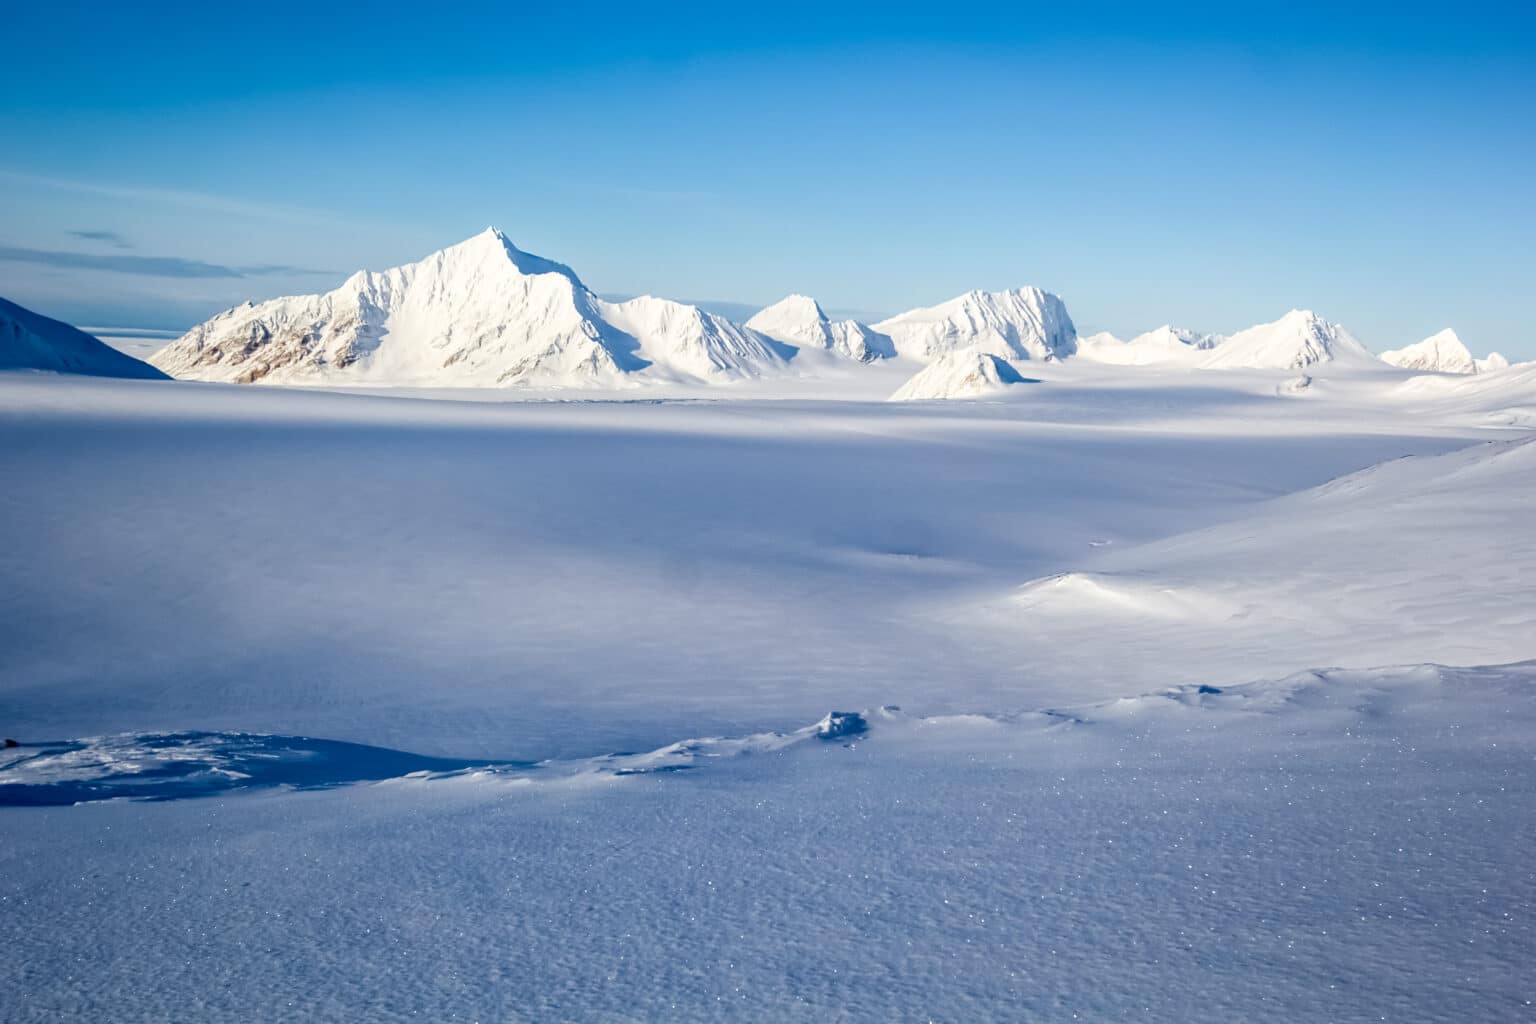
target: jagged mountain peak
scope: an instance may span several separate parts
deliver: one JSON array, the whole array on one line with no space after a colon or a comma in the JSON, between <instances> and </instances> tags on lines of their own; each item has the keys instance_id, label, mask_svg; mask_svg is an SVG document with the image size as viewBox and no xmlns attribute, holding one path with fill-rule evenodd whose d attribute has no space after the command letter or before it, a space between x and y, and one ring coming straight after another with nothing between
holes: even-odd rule
<instances>
[{"instance_id":1,"label":"jagged mountain peak","mask_svg":"<svg viewBox=\"0 0 1536 1024\"><path fill-rule=\"evenodd\" d=\"M1210 368L1227 369L1251 368L1298 369L1320 363L1340 361L1362 366L1378 362L1366 347L1341 326L1327 320L1310 310L1292 309L1277 320L1237 332L1212 349L1200 365Z\"/></svg>"},{"instance_id":2,"label":"jagged mountain peak","mask_svg":"<svg viewBox=\"0 0 1536 1024\"><path fill-rule=\"evenodd\" d=\"M428 386L541 386L618 387L649 380L707 380L756 376L781 369L784 361L766 339L693 306L647 296L621 303L607 303L593 295L569 266L518 249L501 230L493 227L415 262L383 271L358 271L336 290L319 295L289 297L229 309L155 354L153 364L179 377L241 382L406 384Z\"/></svg>"},{"instance_id":3,"label":"jagged mountain peak","mask_svg":"<svg viewBox=\"0 0 1536 1024\"><path fill-rule=\"evenodd\" d=\"M1384 363L1406 369L1461 374L1471 374L1479 372L1485 368L1483 362L1475 358L1453 329L1445 328L1419 342L1400 349L1383 352L1380 357Z\"/></svg>"},{"instance_id":4,"label":"jagged mountain peak","mask_svg":"<svg viewBox=\"0 0 1536 1024\"><path fill-rule=\"evenodd\" d=\"M1072 355L1077 349L1076 329L1060 297L1039 288L1030 286L995 292L972 290L938 305L910 310L874 325L876 330L890 336L900 354L927 360L946 352L973 347L1006 359L1054 360Z\"/></svg>"},{"instance_id":5,"label":"jagged mountain peak","mask_svg":"<svg viewBox=\"0 0 1536 1024\"><path fill-rule=\"evenodd\" d=\"M805 319L828 321L829 319L817 300L812 297L797 293L793 293L762 310L757 316L773 313Z\"/></svg>"},{"instance_id":6,"label":"jagged mountain peak","mask_svg":"<svg viewBox=\"0 0 1536 1024\"><path fill-rule=\"evenodd\" d=\"M853 320L831 321L815 299L802 294L792 294L760 311L747 321L745 326L778 342L800 348L806 347L819 348L863 362L895 355L892 341L868 326Z\"/></svg>"},{"instance_id":7,"label":"jagged mountain peak","mask_svg":"<svg viewBox=\"0 0 1536 1024\"><path fill-rule=\"evenodd\" d=\"M445 262L471 265L475 264L497 266L508 264L520 274L527 276L554 274L565 277L583 288L579 278L569 266L525 251L517 247L501 229L492 226L479 233L429 256Z\"/></svg>"}]
</instances>

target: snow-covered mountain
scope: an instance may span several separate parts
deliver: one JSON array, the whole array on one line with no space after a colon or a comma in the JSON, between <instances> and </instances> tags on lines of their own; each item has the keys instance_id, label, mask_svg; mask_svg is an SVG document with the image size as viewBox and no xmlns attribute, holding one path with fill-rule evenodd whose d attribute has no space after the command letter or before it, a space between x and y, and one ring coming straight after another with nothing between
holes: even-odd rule
<instances>
[{"instance_id":1,"label":"snow-covered mountain","mask_svg":"<svg viewBox=\"0 0 1536 1024\"><path fill-rule=\"evenodd\" d=\"M1031 382L1005 359L976 348L968 348L941 354L909 380L890 397L889 401L905 401L973 398L1002 392L1011 385Z\"/></svg>"},{"instance_id":2,"label":"snow-covered mountain","mask_svg":"<svg viewBox=\"0 0 1536 1024\"><path fill-rule=\"evenodd\" d=\"M1275 322L1255 326L1231 335L1212 348L1196 365L1217 369L1250 368L1298 369L1320 363L1336 361L1364 366L1377 362L1367 348L1340 326L1323 319L1311 311L1293 310Z\"/></svg>"},{"instance_id":3,"label":"snow-covered mountain","mask_svg":"<svg viewBox=\"0 0 1536 1024\"><path fill-rule=\"evenodd\" d=\"M1217 335L1206 334L1166 325L1124 341L1107 332L1102 332L1078 339L1077 356L1092 361L1118 365L1145 365L1189 362L1200 353L1217 347L1224 339Z\"/></svg>"},{"instance_id":4,"label":"snow-covered mountain","mask_svg":"<svg viewBox=\"0 0 1536 1024\"><path fill-rule=\"evenodd\" d=\"M148 364L116 350L94 337L67 324L44 316L4 299L0 299L0 370L27 369L87 375L144 379L164 379L165 375Z\"/></svg>"},{"instance_id":5,"label":"snow-covered mountain","mask_svg":"<svg viewBox=\"0 0 1536 1024\"><path fill-rule=\"evenodd\" d=\"M1447 328L1415 344L1382 353L1379 358L1388 364L1407 369L1459 374L1471 374L1506 368L1510 365L1505 357L1496 352L1481 360L1474 357L1453 329Z\"/></svg>"},{"instance_id":6,"label":"snow-covered mountain","mask_svg":"<svg viewBox=\"0 0 1536 1024\"><path fill-rule=\"evenodd\" d=\"M893 356L896 351L890 338L855 320L831 321L813 297L795 294L763 309L746 322L747 327L782 343L794 346L824 349L863 362Z\"/></svg>"},{"instance_id":7,"label":"snow-covered mountain","mask_svg":"<svg viewBox=\"0 0 1536 1024\"><path fill-rule=\"evenodd\" d=\"M1007 359L1055 360L1073 355L1077 349L1077 332L1062 300L1055 295L1032 287L1000 292L973 291L936 306L911 310L874 325L875 330L890 337L898 354L927 361L946 352L974 348Z\"/></svg>"},{"instance_id":8,"label":"snow-covered mountain","mask_svg":"<svg viewBox=\"0 0 1536 1024\"><path fill-rule=\"evenodd\" d=\"M710 381L751 377L783 368L784 360L767 338L690 305L647 296L613 304L596 297L567 266L519 250L495 228L411 264L380 272L360 271L328 294L282 298L236 307L199 326L151 357L155 365L177 377L235 382L408 384L450 386L621 386L633 379Z\"/></svg>"}]
</instances>

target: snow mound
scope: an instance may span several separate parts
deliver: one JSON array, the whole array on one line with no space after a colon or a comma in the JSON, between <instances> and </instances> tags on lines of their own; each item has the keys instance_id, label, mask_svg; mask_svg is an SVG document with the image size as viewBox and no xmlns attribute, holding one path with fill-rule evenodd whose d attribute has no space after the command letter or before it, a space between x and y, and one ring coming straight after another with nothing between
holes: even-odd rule
<instances>
[{"instance_id":1,"label":"snow mound","mask_svg":"<svg viewBox=\"0 0 1536 1024\"><path fill-rule=\"evenodd\" d=\"M1077 351L1076 329L1060 297L1032 286L1004 292L973 291L936 306L911 310L874 325L874 329L892 338L896 351L904 356L928 360L945 353L972 348L1006 359L1054 360L1073 355Z\"/></svg>"},{"instance_id":2,"label":"snow mound","mask_svg":"<svg viewBox=\"0 0 1536 1024\"><path fill-rule=\"evenodd\" d=\"M1306 374L1301 374L1284 382L1275 389L1278 396L1285 397L1294 397L1312 393L1314 383L1313 378Z\"/></svg>"},{"instance_id":3,"label":"snow mound","mask_svg":"<svg viewBox=\"0 0 1536 1024\"><path fill-rule=\"evenodd\" d=\"M351 384L486 387L514 385L617 387L644 380L717 381L757 376L783 368L783 361L767 338L689 305L648 297L612 304L595 297L568 266L518 250L501 232L493 228L415 263L380 272L359 271L331 293L281 298L234 308L202 324L154 355L153 364L177 377L242 383Z\"/></svg>"},{"instance_id":4,"label":"snow mound","mask_svg":"<svg viewBox=\"0 0 1536 1024\"><path fill-rule=\"evenodd\" d=\"M824 740L842 739L862 735L868 730L868 722L862 714L855 712L831 712L816 725L817 736Z\"/></svg>"},{"instance_id":5,"label":"snow mound","mask_svg":"<svg viewBox=\"0 0 1536 1024\"><path fill-rule=\"evenodd\" d=\"M1446 454L1397 458L1264 503L1242 517L1094 558L1087 572L1030 582L997 601L996 625L1013 630L1037 671L1073 671L1086 651L1106 673L1133 676L1154 659L1219 684L1308 664L1378 665L1396 661L1477 664L1530 658L1536 633L1536 609L1527 597L1533 560L1528 510L1536 500L1536 437L1476 445ZM1435 378L1470 384L1490 378Z\"/></svg>"},{"instance_id":6,"label":"snow mound","mask_svg":"<svg viewBox=\"0 0 1536 1024\"><path fill-rule=\"evenodd\" d=\"M1204 334L1183 328L1165 325L1124 342L1106 331L1078 340L1077 356L1091 361L1114 365L1151 365L1169 363L1188 363L1199 353L1215 348L1224 340L1218 335Z\"/></svg>"},{"instance_id":7,"label":"snow mound","mask_svg":"<svg viewBox=\"0 0 1536 1024\"><path fill-rule=\"evenodd\" d=\"M1482 368L1453 329L1447 328L1413 345L1381 353L1379 358L1387 364L1407 369L1456 374L1475 374ZM1490 358L1504 359L1495 353Z\"/></svg>"},{"instance_id":8,"label":"snow mound","mask_svg":"<svg viewBox=\"0 0 1536 1024\"><path fill-rule=\"evenodd\" d=\"M1000 393L1012 385L1036 382L1022 376L1009 362L995 355L975 349L943 353L911 378L890 397L889 401L904 401L975 398Z\"/></svg>"},{"instance_id":9,"label":"snow mound","mask_svg":"<svg viewBox=\"0 0 1536 1024\"><path fill-rule=\"evenodd\" d=\"M1366 347L1340 326L1327 321L1311 311L1293 310L1277 321L1252 327L1232 335L1213 348L1197 365L1207 368L1228 369L1301 369L1323 363L1339 362L1352 365L1367 366L1377 362Z\"/></svg>"},{"instance_id":10,"label":"snow mound","mask_svg":"<svg viewBox=\"0 0 1536 1024\"><path fill-rule=\"evenodd\" d=\"M67 324L41 315L0 297L0 370L24 369L83 375L140 379L165 379L165 375L148 364L116 350L94 337Z\"/></svg>"},{"instance_id":11,"label":"snow mound","mask_svg":"<svg viewBox=\"0 0 1536 1024\"><path fill-rule=\"evenodd\" d=\"M854 320L831 321L813 298L794 294L762 310L746 322L747 327L784 344L826 350L863 363L892 356L896 353L891 339Z\"/></svg>"}]
</instances>

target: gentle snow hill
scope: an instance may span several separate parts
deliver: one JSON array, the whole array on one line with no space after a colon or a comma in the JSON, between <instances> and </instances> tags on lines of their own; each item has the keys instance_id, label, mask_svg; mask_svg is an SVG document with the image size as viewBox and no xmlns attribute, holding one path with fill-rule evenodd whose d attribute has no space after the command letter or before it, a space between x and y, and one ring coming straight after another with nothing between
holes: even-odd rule
<instances>
[{"instance_id":1,"label":"gentle snow hill","mask_svg":"<svg viewBox=\"0 0 1536 1024\"><path fill-rule=\"evenodd\" d=\"M973 291L936 306L912 310L873 325L875 330L892 338L898 354L927 361L945 353L972 347L1004 359L1056 360L1070 356L1077 351L1076 329L1060 297L1033 287L1000 292Z\"/></svg>"},{"instance_id":2,"label":"gentle snow hill","mask_svg":"<svg viewBox=\"0 0 1536 1024\"><path fill-rule=\"evenodd\" d=\"M1338 363L1361 367L1380 364L1366 347L1343 328L1322 318L1310 311L1292 310L1277 321L1252 327L1232 335L1213 348L1197 365L1203 368L1230 369L1300 369L1322 363Z\"/></svg>"},{"instance_id":3,"label":"gentle snow hill","mask_svg":"<svg viewBox=\"0 0 1536 1024\"><path fill-rule=\"evenodd\" d=\"M98 339L65 323L46 317L4 299L0 299L0 370L23 369L86 375L140 379L165 379L165 374L148 364L116 350Z\"/></svg>"},{"instance_id":4,"label":"gentle snow hill","mask_svg":"<svg viewBox=\"0 0 1536 1024\"><path fill-rule=\"evenodd\" d=\"M1030 382L1005 360L989 353L973 349L944 353L916 374L890 397L889 401L907 401L975 398L1000 393L1012 385Z\"/></svg>"},{"instance_id":5,"label":"gentle snow hill","mask_svg":"<svg viewBox=\"0 0 1536 1024\"><path fill-rule=\"evenodd\" d=\"M1223 684L1310 663L1363 667L1380 663L1426 661L1469 665L1527 659L1536 654L1536 605L1529 596L1536 558L1528 512L1536 501L1536 437L1480 444L1447 454L1391 460L1264 504L1230 522L1082 559L1070 571L1030 581L997 605L997 618L979 617L1032 653L1032 671L1102 673L1106 679L1149 681L1145 667L1156 664L1164 676ZM1481 383L1492 378L1436 378L1437 382ZM971 623L975 610L964 609L956 615Z\"/></svg>"},{"instance_id":6,"label":"gentle snow hill","mask_svg":"<svg viewBox=\"0 0 1536 1024\"><path fill-rule=\"evenodd\" d=\"M854 320L831 321L814 298L795 294L763 309L748 320L745 326L775 340L792 346L822 349L862 362L895 356L895 350L891 339Z\"/></svg>"},{"instance_id":7,"label":"gentle snow hill","mask_svg":"<svg viewBox=\"0 0 1536 1024\"><path fill-rule=\"evenodd\" d=\"M417 262L381 272L359 271L329 294L281 298L231 309L194 329L153 356L153 364L177 377L243 383L346 384L488 387L511 385L617 387L644 380L718 381L753 377L783 369L784 361L768 339L692 306L647 296L611 304L592 294L569 267L520 251L495 228Z\"/></svg>"},{"instance_id":8,"label":"gentle snow hill","mask_svg":"<svg viewBox=\"0 0 1536 1024\"><path fill-rule=\"evenodd\" d=\"M1198 354L1217 347L1223 339L1218 335L1203 334L1182 328L1165 325L1135 337L1128 341L1122 341L1106 331L1084 338L1079 338L1076 355L1086 360L1114 365L1147 365L1191 362Z\"/></svg>"},{"instance_id":9,"label":"gentle snow hill","mask_svg":"<svg viewBox=\"0 0 1536 1024\"><path fill-rule=\"evenodd\" d=\"M1411 414L1427 413L1443 420L1457 419L1482 426L1536 428L1536 363L1523 363L1500 370L1488 370L1472 375L1425 374L1407 379L1391 391L1394 398L1425 402L1421 409L1410 410Z\"/></svg>"}]
</instances>

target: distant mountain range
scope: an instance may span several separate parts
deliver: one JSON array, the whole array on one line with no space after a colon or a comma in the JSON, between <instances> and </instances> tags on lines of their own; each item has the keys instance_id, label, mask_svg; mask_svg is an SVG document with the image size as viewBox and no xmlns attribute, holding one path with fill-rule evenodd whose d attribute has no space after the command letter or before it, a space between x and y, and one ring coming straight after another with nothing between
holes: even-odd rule
<instances>
[{"instance_id":1,"label":"distant mountain range","mask_svg":"<svg viewBox=\"0 0 1536 1024\"><path fill-rule=\"evenodd\" d=\"M810 348L861 363L902 355L924 361L945 352L972 346L1008 359L1059 359L1075 352L1076 332L1060 298L1033 288L997 293L972 292L939 306L911 311L874 325L830 320L813 298L792 295L739 324L691 305L648 296L615 302L595 296L568 266L521 251L495 228L411 264L381 272L359 271L332 292L243 305L212 318L154 355L153 363L176 377L237 382L465 386L622 387L649 381L708 383L789 373L799 353Z\"/></svg>"},{"instance_id":2,"label":"distant mountain range","mask_svg":"<svg viewBox=\"0 0 1536 1024\"><path fill-rule=\"evenodd\" d=\"M358 271L332 292L242 304L210 319L151 355L153 367L177 378L243 383L463 387L626 388L650 382L713 383L790 374L813 375L833 360L853 366L894 359L921 368L952 355L908 395L996 389L1021 376L1009 363L1080 361L1126 366L1169 366L1205 369L1301 369L1324 363L1458 373L1484 372L1508 364L1500 355L1475 360L1451 330L1377 359L1345 329L1305 309L1225 337L1165 325L1126 341L1102 333L1080 338L1062 299L1038 288L968 293L934 306L914 309L871 325L852 319L833 319L809 296L791 295L739 322L689 303L647 296L617 300L594 295L569 266L519 250L502 232L493 228L411 264L382 271ZM112 366L125 376L155 372L76 330L5 303L11 324L46 322L49 344L18 341L20 328L12 328L2 364L95 373Z\"/></svg>"}]
</instances>

